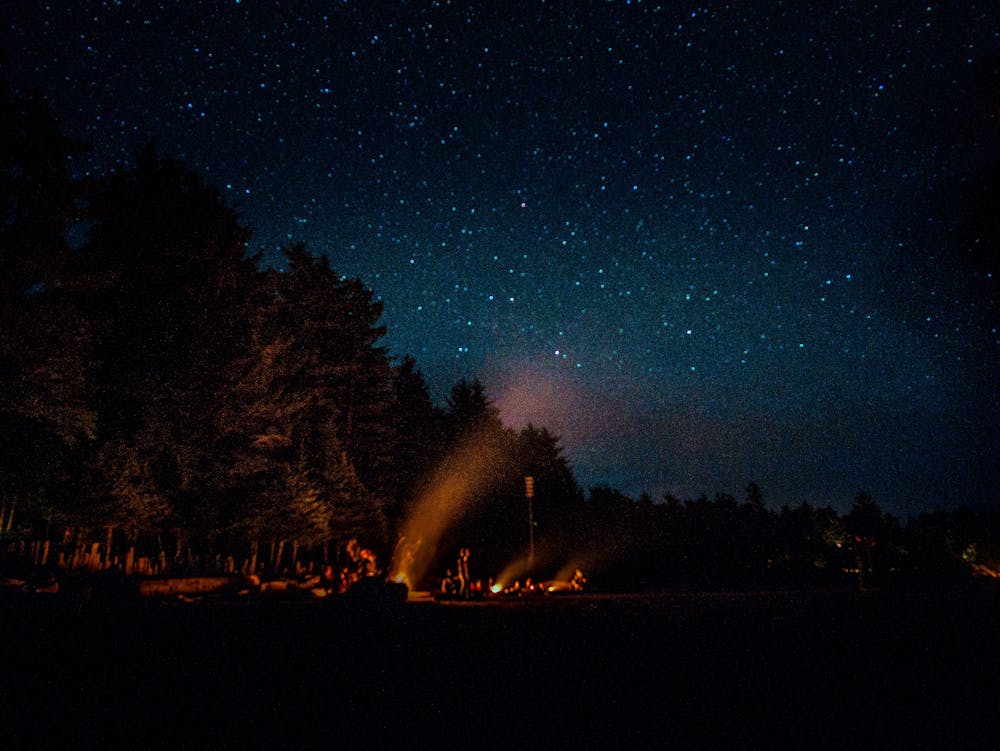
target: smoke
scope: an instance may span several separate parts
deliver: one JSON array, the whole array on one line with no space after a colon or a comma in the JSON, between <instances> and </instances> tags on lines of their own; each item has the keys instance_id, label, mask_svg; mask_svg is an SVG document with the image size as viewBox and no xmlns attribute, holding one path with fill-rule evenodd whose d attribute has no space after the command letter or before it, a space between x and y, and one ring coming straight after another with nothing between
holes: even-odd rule
<instances>
[{"instance_id":1,"label":"smoke","mask_svg":"<svg viewBox=\"0 0 1000 751\"><path fill-rule=\"evenodd\" d=\"M394 554L391 578L413 587L422 579L433 562L442 536L453 525L477 502L486 488L504 472L510 458L501 436L494 431L482 431L463 440L441 463L419 499L405 524Z\"/></svg>"}]
</instances>

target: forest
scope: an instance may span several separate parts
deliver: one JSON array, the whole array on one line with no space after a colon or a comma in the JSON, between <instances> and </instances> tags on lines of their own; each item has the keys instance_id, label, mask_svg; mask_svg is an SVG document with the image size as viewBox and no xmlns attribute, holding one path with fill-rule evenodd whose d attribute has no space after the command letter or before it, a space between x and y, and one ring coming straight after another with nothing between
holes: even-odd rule
<instances>
[{"instance_id":1,"label":"forest","mask_svg":"<svg viewBox=\"0 0 1000 751\"><path fill-rule=\"evenodd\" d=\"M84 146L66 138L42 96L17 94L0 82L0 567L0 575L31 568L158 574L231 571L279 575L327 564L355 564L359 549L373 553L371 573L389 577L406 562L420 561L417 587L445 573L461 546L471 549L474 576L564 577L582 567L596 588L635 590L668 587L836 586L846 581L870 585L950 583L1000 575L1000 520L995 512L957 509L897 520L861 491L846 515L809 505L770 507L761 488L748 480L745 497L632 499L609 487L580 488L555 434L536 424L517 431L503 424L485 385L474 378L456 382L445 405L435 404L415 359L386 349L381 302L361 280L345 277L299 242L286 246L282 272L251 251L251 230L199 174L150 146L138 152L132 165L82 180L70 168ZM532 478L533 497L527 502L525 478Z\"/></svg>"}]
</instances>

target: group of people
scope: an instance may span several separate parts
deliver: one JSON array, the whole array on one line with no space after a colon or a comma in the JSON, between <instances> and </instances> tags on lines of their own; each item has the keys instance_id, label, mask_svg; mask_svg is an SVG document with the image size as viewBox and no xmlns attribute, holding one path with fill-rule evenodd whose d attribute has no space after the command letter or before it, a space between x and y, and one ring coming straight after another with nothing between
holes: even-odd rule
<instances>
[{"instance_id":1,"label":"group of people","mask_svg":"<svg viewBox=\"0 0 1000 751\"><path fill-rule=\"evenodd\" d=\"M324 586L329 591L344 595L350 587L366 578L379 576L381 572L374 552L361 546L355 539L351 539L345 547L346 559L337 571L332 564L325 566L322 577Z\"/></svg>"},{"instance_id":2,"label":"group of people","mask_svg":"<svg viewBox=\"0 0 1000 751\"><path fill-rule=\"evenodd\" d=\"M481 580L473 581L470 576L469 569L470 548L464 547L459 550L455 571L448 569L446 574L441 583L441 594L460 599L472 599L474 595L479 596L483 595L483 585Z\"/></svg>"}]
</instances>

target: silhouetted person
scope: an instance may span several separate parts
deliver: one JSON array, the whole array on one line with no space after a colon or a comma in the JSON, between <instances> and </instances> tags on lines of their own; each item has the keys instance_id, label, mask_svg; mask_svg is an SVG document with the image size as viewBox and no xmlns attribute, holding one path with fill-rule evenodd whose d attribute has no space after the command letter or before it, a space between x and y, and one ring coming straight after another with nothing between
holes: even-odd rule
<instances>
[{"instance_id":1,"label":"silhouetted person","mask_svg":"<svg viewBox=\"0 0 1000 751\"><path fill-rule=\"evenodd\" d=\"M449 597L454 594L455 587L455 583L451 569L448 569L444 578L442 579L440 588L441 594Z\"/></svg>"},{"instance_id":2,"label":"silhouetted person","mask_svg":"<svg viewBox=\"0 0 1000 751\"><path fill-rule=\"evenodd\" d=\"M457 576L459 585L458 592L459 597L463 599L468 599L470 595L470 585L469 564L470 550L466 547L460 548L457 564Z\"/></svg>"}]
</instances>

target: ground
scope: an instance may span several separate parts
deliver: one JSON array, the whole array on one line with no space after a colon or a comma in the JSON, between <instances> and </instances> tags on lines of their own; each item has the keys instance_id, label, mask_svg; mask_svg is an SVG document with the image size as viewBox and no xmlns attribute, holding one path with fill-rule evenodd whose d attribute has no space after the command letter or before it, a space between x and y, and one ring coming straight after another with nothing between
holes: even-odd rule
<instances>
[{"instance_id":1,"label":"ground","mask_svg":"<svg viewBox=\"0 0 1000 751\"><path fill-rule=\"evenodd\" d=\"M829 592L709 593L563 596L495 603L338 604L290 601L81 603L55 599L0 603L0 656L4 670L1 707L6 748L154 748L527 748L998 748L998 698L1000 694L1000 598L994 588L943 593Z\"/></svg>"}]
</instances>

